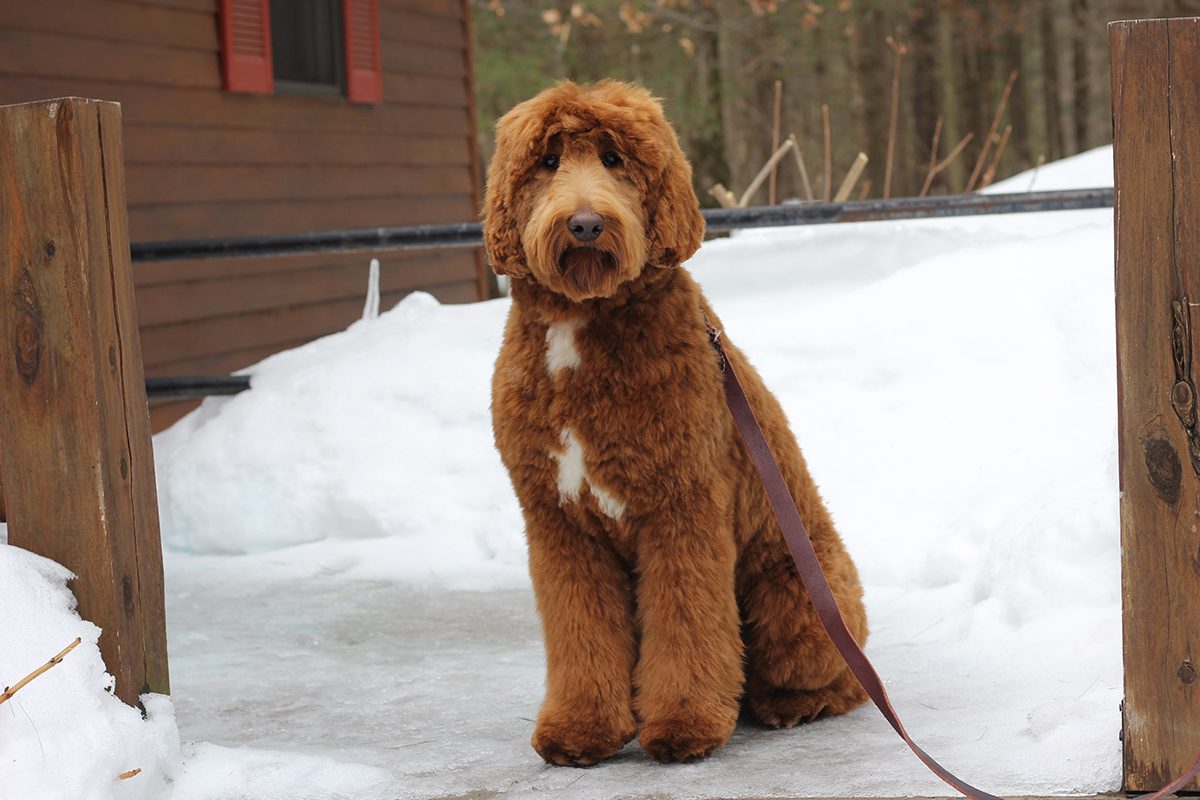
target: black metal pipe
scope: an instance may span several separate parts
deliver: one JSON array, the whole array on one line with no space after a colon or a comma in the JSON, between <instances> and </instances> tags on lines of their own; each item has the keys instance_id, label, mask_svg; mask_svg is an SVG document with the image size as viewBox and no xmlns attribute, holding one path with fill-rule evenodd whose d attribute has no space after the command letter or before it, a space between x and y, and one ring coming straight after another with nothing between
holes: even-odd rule
<instances>
[{"instance_id":1,"label":"black metal pipe","mask_svg":"<svg viewBox=\"0 0 1200 800\"><path fill-rule=\"evenodd\" d=\"M1113 207L1113 189L1104 188L1012 194L983 195L979 194L881 200L862 200L839 203L803 203L731 209L706 209L704 213L709 233L748 228L888 220ZM130 249L133 263L219 258L276 256L301 253L388 250L422 248L474 247L482 244L481 224L477 222L399 227L319 231L296 234L134 243Z\"/></svg>"},{"instance_id":2,"label":"black metal pipe","mask_svg":"<svg viewBox=\"0 0 1200 800\"><path fill-rule=\"evenodd\" d=\"M1074 190L990 195L975 194L918 198L849 201L841 203L802 203L760 207L704 210L709 233L751 228L1047 211L1112 208L1114 195L1111 188ZM470 247L482 244L481 225L476 222L439 225L323 231L287 235L136 243L131 246L132 262L141 262L240 257L260 257L312 252L337 252L442 247ZM247 376L148 378L145 384L148 398L190 398L217 395L234 395L251 387Z\"/></svg>"},{"instance_id":3,"label":"black metal pipe","mask_svg":"<svg viewBox=\"0 0 1200 800\"><path fill-rule=\"evenodd\" d=\"M838 203L799 203L760 207L708 209L705 213L708 231L715 232L749 228L962 216L1103 208L1111 208L1113 204L1113 188L1088 189L1010 194L975 194L948 196L861 200Z\"/></svg>"},{"instance_id":4,"label":"black metal pipe","mask_svg":"<svg viewBox=\"0 0 1200 800\"><path fill-rule=\"evenodd\" d=\"M152 399L169 398L194 398L208 396L234 395L250 388L250 376L172 376L169 377L146 378L145 383L147 397Z\"/></svg>"}]
</instances>

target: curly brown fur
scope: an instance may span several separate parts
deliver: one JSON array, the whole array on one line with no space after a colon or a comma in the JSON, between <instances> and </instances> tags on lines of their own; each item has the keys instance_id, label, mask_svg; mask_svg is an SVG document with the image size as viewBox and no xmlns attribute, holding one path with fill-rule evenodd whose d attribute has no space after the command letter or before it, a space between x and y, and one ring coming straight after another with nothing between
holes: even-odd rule
<instances>
[{"instance_id":1,"label":"curly brown fur","mask_svg":"<svg viewBox=\"0 0 1200 800\"><path fill-rule=\"evenodd\" d=\"M724 401L720 363L707 338L704 318L720 323L690 275L678 266L700 247L704 225L691 184L691 170L657 101L641 88L608 80L587 87L565 82L515 107L499 121L485 200L485 243L494 270L511 278L512 305L493 379L493 433L525 516L530 568L547 649L546 695L533 735L534 748L552 764L590 765L614 753L635 736L658 761L687 761L707 755L729 739L743 702L764 725L783 727L852 709L866 698L818 623ZM863 643L868 630L858 575L819 496L779 405L737 347L725 345L783 471L851 631ZM580 242L567 227L573 213L598 212L604 231L592 242Z\"/></svg>"}]
</instances>

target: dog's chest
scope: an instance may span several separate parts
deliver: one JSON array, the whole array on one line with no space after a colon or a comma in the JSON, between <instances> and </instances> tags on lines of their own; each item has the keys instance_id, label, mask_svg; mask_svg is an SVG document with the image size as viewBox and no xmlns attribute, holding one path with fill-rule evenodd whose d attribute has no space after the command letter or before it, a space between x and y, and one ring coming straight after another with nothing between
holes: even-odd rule
<instances>
[{"instance_id":1,"label":"dog's chest","mask_svg":"<svg viewBox=\"0 0 1200 800\"><path fill-rule=\"evenodd\" d=\"M550 430L557 437L543 444L555 465L554 479L560 505L564 507L589 507L612 520L620 521L626 513L627 503L615 474L614 463L604 458L604 452L614 445L611 427L602 423L615 417L611 397L586 385L589 373L600 365L585 363L585 348L579 337L583 324L582 318L573 317L547 325L540 368L544 370L546 406L542 412Z\"/></svg>"}]
</instances>

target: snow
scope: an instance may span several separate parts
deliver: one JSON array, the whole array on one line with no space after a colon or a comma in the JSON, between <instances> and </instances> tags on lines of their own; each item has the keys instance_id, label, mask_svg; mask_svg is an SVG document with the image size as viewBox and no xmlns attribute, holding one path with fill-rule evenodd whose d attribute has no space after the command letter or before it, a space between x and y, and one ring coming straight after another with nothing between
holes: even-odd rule
<instances>
[{"instance_id":1,"label":"snow","mask_svg":"<svg viewBox=\"0 0 1200 800\"><path fill-rule=\"evenodd\" d=\"M1009 178L992 184L983 191L987 193L1007 193L1108 187L1114 186L1112 145L1107 145L1025 171Z\"/></svg>"},{"instance_id":2,"label":"snow","mask_svg":"<svg viewBox=\"0 0 1200 800\"><path fill-rule=\"evenodd\" d=\"M0 685L25 675L77 635L84 644L0 709L0 797L160 797L181 800L229 798L420 798L478 796L591 798L947 795L871 708L781 733L742 723L726 748L697 765L657 766L633 743L613 760L586 770L547 767L528 745L543 680L540 630L526 573L519 511L491 440L487 390L508 301L446 307L418 293L384 314L250 368L252 391L214 400L155 439L164 540L173 698L149 698L147 721L106 694L93 627L73 614L61 567L0 544L0 614L9 621L0 650ZM864 579L873 631L868 649L911 733L937 759L983 789L1004 794L1088 794L1119 789L1121 689L1111 211L1100 210L751 231L707 243L689 265L722 317L727 334L747 352L781 400ZM1110 149L1104 148L995 185L998 191L1111 185ZM110 776L136 765L144 774L117 784Z\"/></svg>"},{"instance_id":3,"label":"snow","mask_svg":"<svg viewBox=\"0 0 1200 800\"><path fill-rule=\"evenodd\" d=\"M180 745L170 699L160 695L144 695L148 719L110 694L113 682L105 670L97 645L100 629L74 614L75 599L65 585L71 574L57 563L6 544L0 544L0 617L3 621L0 652L0 685L9 686L34 671L78 637L83 640L61 662L14 694L0 709L0 798L67 798L87 800L94 798L160 798L166 790L166 780L178 765ZM132 769L142 769L138 776L121 782L117 776Z\"/></svg>"}]
</instances>

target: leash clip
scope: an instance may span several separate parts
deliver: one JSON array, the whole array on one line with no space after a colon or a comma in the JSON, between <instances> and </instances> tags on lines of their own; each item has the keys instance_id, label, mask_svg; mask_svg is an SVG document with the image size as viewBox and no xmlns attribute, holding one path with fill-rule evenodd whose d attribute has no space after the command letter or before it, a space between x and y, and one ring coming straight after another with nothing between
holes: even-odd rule
<instances>
[{"instance_id":1,"label":"leash clip","mask_svg":"<svg viewBox=\"0 0 1200 800\"><path fill-rule=\"evenodd\" d=\"M723 331L716 329L704 314L704 322L711 344L719 355L720 363L720 372L725 373L727 368L728 360L721 341Z\"/></svg>"}]
</instances>

